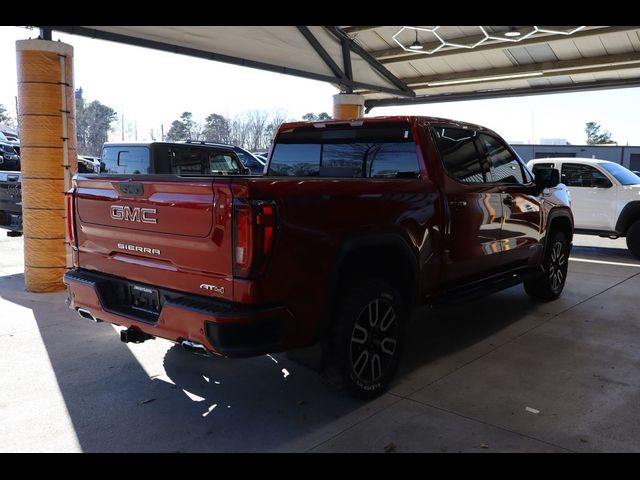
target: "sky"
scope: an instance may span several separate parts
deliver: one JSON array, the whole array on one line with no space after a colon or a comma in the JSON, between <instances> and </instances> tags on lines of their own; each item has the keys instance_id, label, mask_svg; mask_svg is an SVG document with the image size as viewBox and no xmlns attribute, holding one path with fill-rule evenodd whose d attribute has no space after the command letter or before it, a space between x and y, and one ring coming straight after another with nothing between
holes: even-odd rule
<instances>
[{"instance_id":1,"label":"sky","mask_svg":"<svg viewBox=\"0 0 640 480\"><path fill-rule=\"evenodd\" d=\"M194 119L201 122L212 112L231 118L251 110L284 111L290 120L298 120L307 112L332 112L332 97L339 90L327 83L126 45L54 32L53 37L74 46L74 87L82 87L85 101L97 100L114 109L127 128L124 139L132 140L136 132L138 140L150 140L151 130L157 140L162 125L166 134L172 121L178 119L182 112L191 111ZM593 120L612 133L612 137L620 145L640 145L640 123L637 112L640 102L640 88L622 89L418 105L374 108L367 116L404 114L437 116L476 123L494 130L509 142L540 143L541 139L565 139L573 144L586 144L585 123ZM14 116L17 91L15 40L36 38L40 32L19 27L0 26L0 56L4 71L0 78L0 102ZM122 137L119 123L109 140L118 140Z\"/></svg>"}]
</instances>

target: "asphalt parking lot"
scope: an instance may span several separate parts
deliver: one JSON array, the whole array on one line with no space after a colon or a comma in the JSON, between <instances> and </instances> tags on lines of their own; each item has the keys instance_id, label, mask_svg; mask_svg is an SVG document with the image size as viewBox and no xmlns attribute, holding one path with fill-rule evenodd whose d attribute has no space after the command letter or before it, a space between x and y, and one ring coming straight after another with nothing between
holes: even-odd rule
<instances>
[{"instance_id":1,"label":"asphalt parking lot","mask_svg":"<svg viewBox=\"0 0 640 480\"><path fill-rule=\"evenodd\" d=\"M82 320L64 305L65 293L31 295L23 290L22 238L8 238L0 234L0 452L555 452L640 452L640 316L638 308L640 285L640 263L628 254L624 241L576 235L565 291L560 299L546 304L532 302L520 286L456 307L420 310L415 314L406 355L391 391L368 404L350 398L342 389L280 354L237 360L198 357L163 339L136 345L122 344L114 327Z\"/></svg>"}]
</instances>

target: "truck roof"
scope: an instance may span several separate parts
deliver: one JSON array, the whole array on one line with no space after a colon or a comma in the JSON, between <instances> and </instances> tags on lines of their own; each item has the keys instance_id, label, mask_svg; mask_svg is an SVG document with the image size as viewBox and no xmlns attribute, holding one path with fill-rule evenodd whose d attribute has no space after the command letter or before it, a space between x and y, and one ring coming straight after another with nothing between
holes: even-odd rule
<instances>
[{"instance_id":1,"label":"truck roof","mask_svg":"<svg viewBox=\"0 0 640 480\"><path fill-rule=\"evenodd\" d=\"M202 141L198 141L192 140L194 141L123 141L105 142L102 146L137 146L160 145L176 145L193 146L218 147L229 148L233 149L234 145Z\"/></svg>"},{"instance_id":2,"label":"truck roof","mask_svg":"<svg viewBox=\"0 0 640 480\"><path fill-rule=\"evenodd\" d=\"M281 125L280 130L287 129L310 128L310 127L321 128L324 126L337 125L350 125L355 127L367 124L404 122L412 124L419 122L430 124L446 125L485 131L492 131L489 129L479 125L467 122L437 117L425 116L419 116L397 115L395 116L386 116L368 117L351 120L332 120L310 121L286 122Z\"/></svg>"},{"instance_id":3,"label":"truck roof","mask_svg":"<svg viewBox=\"0 0 640 480\"><path fill-rule=\"evenodd\" d=\"M550 157L548 158L539 158L530 160L526 163L537 164L535 163L564 162L573 162L586 164L590 164L613 163L618 164L617 162L613 162L608 160L594 158L578 157Z\"/></svg>"}]
</instances>

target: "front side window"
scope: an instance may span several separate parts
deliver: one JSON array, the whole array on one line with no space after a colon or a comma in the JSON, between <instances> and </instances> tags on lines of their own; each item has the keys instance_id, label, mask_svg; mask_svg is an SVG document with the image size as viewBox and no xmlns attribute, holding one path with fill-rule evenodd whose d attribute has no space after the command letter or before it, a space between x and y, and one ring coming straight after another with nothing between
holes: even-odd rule
<instances>
[{"instance_id":1,"label":"front side window","mask_svg":"<svg viewBox=\"0 0 640 480\"><path fill-rule=\"evenodd\" d=\"M257 168L264 167L264 163L261 162L257 157L250 153L244 150L239 147L235 147L234 151L238 156L245 167L252 168Z\"/></svg>"},{"instance_id":2,"label":"front side window","mask_svg":"<svg viewBox=\"0 0 640 480\"><path fill-rule=\"evenodd\" d=\"M489 163L492 180L493 182L515 184L525 184L525 178L522 167L516 156L499 140L486 134L479 134L478 139L486 153L487 159Z\"/></svg>"},{"instance_id":3,"label":"front side window","mask_svg":"<svg viewBox=\"0 0 640 480\"><path fill-rule=\"evenodd\" d=\"M460 182L474 184L485 182L485 176L481 164L478 152L474 143L475 131L455 128L434 127L433 131L438 149L445 169L449 176L456 179Z\"/></svg>"},{"instance_id":4,"label":"front side window","mask_svg":"<svg viewBox=\"0 0 640 480\"><path fill-rule=\"evenodd\" d=\"M149 174L150 160L149 148L144 146L108 146L103 148L100 169L100 173L121 174L129 174L133 175L142 174Z\"/></svg>"},{"instance_id":5,"label":"front side window","mask_svg":"<svg viewBox=\"0 0 640 480\"><path fill-rule=\"evenodd\" d=\"M178 146L180 147L173 147L170 154L171 158L171 173L178 175L189 176L212 176L219 175L240 174L240 163L235 154L230 151L213 150L209 148L187 147Z\"/></svg>"},{"instance_id":6,"label":"front side window","mask_svg":"<svg viewBox=\"0 0 640 480\"><path fill-rule=\"evenodd\" d=\"M573 163L565 163L562 165L561 178L561 182L569 187L608 188L612 186L611 181L607 178L605 174L601 172L593 166Z\"/></svg>"},{"instance_id":7,"label":"front side window","mask_svg":"<svg viewBox=\"0 0 640 480\"><path fill-rule=\"evenodd\" d=\"M640 184L640 177L633 172L621 165L616 163L602 163L599 165L611 174L623 185L633 185Z\"/></svg>"}]
</instances>

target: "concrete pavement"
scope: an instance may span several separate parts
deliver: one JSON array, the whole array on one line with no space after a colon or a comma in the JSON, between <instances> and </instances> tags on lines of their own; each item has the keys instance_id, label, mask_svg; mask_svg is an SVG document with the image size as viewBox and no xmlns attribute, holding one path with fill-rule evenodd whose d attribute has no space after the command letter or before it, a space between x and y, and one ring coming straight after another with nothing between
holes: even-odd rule
<instances>
[{"instance_id":1,"label":"concrete pavement","mask_svg":"<svg viewBox=\"0 0 640 480\"><path fill-rule=\"evenodd\" d=\"M65 293L35 295L24 292L22 270L22 239L0 236L0 452L273 452L328 451L337 452L564 452L569 451L640 452L640 317L637 306L640 283L640 264L627 253L623 241L577 236L564 295L553 303L532 303L520 285L471 303L440 309L422 309L415 314L405 358L390 392L370 403L359 402L313 372L278 355L236 360L197 357L162 339L138 345L121 344L115 327L81 320L64 305Z\"/></svg>"}]
</instances>

